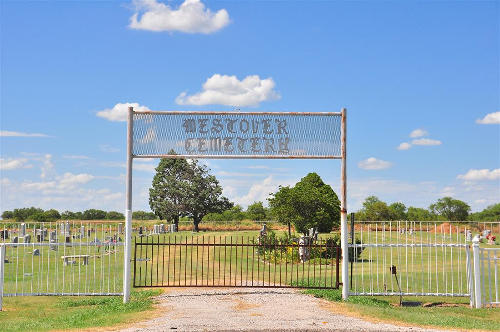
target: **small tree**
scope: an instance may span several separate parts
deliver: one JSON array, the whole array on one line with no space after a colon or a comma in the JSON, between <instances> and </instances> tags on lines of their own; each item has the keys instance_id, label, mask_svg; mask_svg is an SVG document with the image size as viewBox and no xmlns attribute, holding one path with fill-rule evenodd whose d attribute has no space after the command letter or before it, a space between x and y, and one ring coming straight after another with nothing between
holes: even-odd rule
<instances>
[{"instance_id":1,"label":"small tree","mask_svg":"<svg viewBox=\"0 0 500 332\"><path fill-rule=\"evenodd\" d=\"M106 219L109 220L124 220L125 218L125 217L122 213L115 211L110 211L106 213Z\"/></svg>"},{"instance_id":2,"label":"small tree","mask_svg":"<svg viewBox=\"0 0 500 332\"><path fill-rule=\"evenodd\" d=\"M9 211L5 210L7 211L3 211L1 216L3 220L9 219L13 219L14 218L14 214L13 211Z\"/></svg>"},{"instance_id":3,"label":"small tree","mask_svg":"<svg viewBox=\"0 0 500 332\"><path fill-rule=\"evenodd\" d=\"M136 220L153 220L158 219L158 217L155 213L151 212L141 211L134 211L132 214L133 219Z\"/></svg>"},{"instance_id":4,"label":"small tree","mask_svg":"<svg viewBox=\"0 0 500 332\"><path fill-rule=\"evenodd\" d=\"M186 180L184 183L184 192L181 196L182 208L182 215L193 219L195 233L199 231L199 224L207 213L219 213L232 207L233 205L227 198L222 195L222 188L215 176L209 174L208 170L205 166L201 165L195 160L193 160L186 172Z\"/></svg>"},{"instance_id":5,"label":"small tree","mask_svg":"<svg viewBox=\"0 0 500 332\"><path fill-rule=\"evenodd\" d=\"M410 221L429 221L433 219L434 219L432 214L426 209L423 208L409 207L407 213L407 219Z\"/></svg>"},{"instance_id":6,"label":"small tree","mask_svg":"<svg viewBox=\"0 0 500 332\"><path fill-rule=\"evenodd\" d=\"M389 208L386 203L380 200L375 196L368 196L363 203L363 207L361 211L363 215L365 220L372 221L390 220L391 216Z\"/></svg>"},{"instance_id":7,"label":"small tree","mask_svg":"<svg viewBox=\"0 0 500 332\"><path fill-rule=\"evenodd\" d=\"M389 212L390 220L407 220L406 207L403 203L399 202L397 202L390 204L388 208Z\"/></svg>"},{"instance_id":8,"label":"small tree","mask_svg":"<svg viewBox=\"0 0 500 332\"><path fill-rule=\"evenodd\" d=\"M334 226L338 226L340 222L340 203L338 197L330 186L324 183L317 173L310 173L300 180L293 188L280 186L279 190L268 199L273 214L279 222L290 222L294 224L296 231L307 235L309 228L315 227L321 232L330 232Z\"/></svg>"},{"instance_id":9,"label":"small tree","mask_svg":"<svg viewBox=\"0 0 500 332\"><path fill-rule=\"evenodd\" d=\"M94 220L105 219L106 217L106 212L102 210L94 209L88 209L83 212L83 219L86 220Z\"/></svg>"},{"instance_id":10,"label":"small tree","mask_svg":"<svg viewBox=\"0 0 500 332\"><path fill-rule=\"evenodd\" d=\"M445 217L449 221L466 221L470 211L470 206L464 202L450 197L445 197L440 199L435 203L430 205L429 209L434 213L441 216Z\"/></svg>"},{"instance_id":11,"label":"small tree","mask_svg":"<svg viewBox=\"0 0 500 332\"><path fill-rule=\"evenodd\" d=\"M57 210L53 209L52 209L45 211L43 214L46 216L47 220L53 221L61 219L61 215L60 214Z\"/></svg>"},{"instance_id":12,"label":"small tree","mask_svg":"<svg viewBox=\"0 0 500 332\"><path fill-rule=\"evenodd\" d=\"M266 219L266 211L264 207L262 202L258 201L260 202L254 202L253 204L249 205L246 212L248 217L249 218L256 221L261 221Z\"/></svg>"}]
</instances>

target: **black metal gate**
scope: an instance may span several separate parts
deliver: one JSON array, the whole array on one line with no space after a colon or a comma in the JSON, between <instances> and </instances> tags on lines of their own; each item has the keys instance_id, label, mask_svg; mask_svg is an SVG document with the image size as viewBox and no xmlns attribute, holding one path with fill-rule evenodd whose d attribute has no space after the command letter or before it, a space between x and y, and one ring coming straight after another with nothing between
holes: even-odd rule
<instances>
[{"instance_id":1,"label":"black metal gate","mask_svg":"<svg viewBox=\"0 0 500 332\"><path fill-rule=\"evenodd\" d=\"M339 267L340 247L330 240L319 240L309 244L300 244L296 241L247 237L198 236L184 237L167 235L135 237L133 287L235 287L335 289L339 287Z\"/></svg>"}]
</instances>

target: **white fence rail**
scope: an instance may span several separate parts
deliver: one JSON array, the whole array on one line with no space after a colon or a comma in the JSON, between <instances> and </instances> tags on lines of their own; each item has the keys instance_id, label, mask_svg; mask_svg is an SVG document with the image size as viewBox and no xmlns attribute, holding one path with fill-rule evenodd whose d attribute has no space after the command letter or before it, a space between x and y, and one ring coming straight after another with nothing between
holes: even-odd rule
<instances>
[{"instance_id":1,"label":"white fence rail","mask_svg":"<svg viewBox=\"0 0 500 332\"><path fill-rule=\"evenodd\" d=\"M500 248L480 248L478 242L474 242L473 246L474 266L474 304L476 308L487 307L500 307L499 289L500 287L499 283L498 268L500 264Z\"/></svg>"},{"instance_id":2,"label":"white fence rail","mask_svg":"<svg viewBox=\"0 0 500 332\"><path fill-rule=\"evenodd\" d=\"M123 271L123 244L122 239L123 225L112 224L72 223L26 224L22 223L1 227L0 232L0 311L3 297L24 296L37 296L122 295Z\"/></svg>"},{"instance_id":3,"label":"white fence rail","mask_svg":"<svg viewBox=\"0 0 500 332\"><path fill-rule=\"evenodd\" d=\"M488 234L497 236L500 231L500 222L436 222L420 221L416 222L404 221L379 221L375 222L357 222L351 225L351 242L349 246L351 260L350 273L350 295L369 295L373 296L396 295L469 297L471 305L482 306L498 306L498 279L499 249L487 248L478 248L478 254L473 257L471 247L474 236L483 240L483 247L496 245ZM475 291L479 287L480 295Z\"/></svg>"}]
</instances>

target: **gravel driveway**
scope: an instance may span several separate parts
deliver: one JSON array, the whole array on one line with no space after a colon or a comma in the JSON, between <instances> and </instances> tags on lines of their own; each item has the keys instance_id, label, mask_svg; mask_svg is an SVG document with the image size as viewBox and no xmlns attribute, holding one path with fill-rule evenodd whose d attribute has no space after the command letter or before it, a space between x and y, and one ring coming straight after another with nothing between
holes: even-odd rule
<instances>
[{"instance_id":1,"label":"gravel driveway","mask_svg":"<svg viewBox=\"0 0 500 332\"><path fill-rule=\"evenodd\" d=\"M183 288L170 290L165 294L158 297L160 304L160 316L151 320L139 323L135 326L120 330L129 332L134 331L278 331L432 331L425 329L399 326L383 323L374 323L336 313L331 308L336 305L327 301L303 294L296 290L282 289L235 288L229 289L223 289Z\"/></svg>"}]
</instances>

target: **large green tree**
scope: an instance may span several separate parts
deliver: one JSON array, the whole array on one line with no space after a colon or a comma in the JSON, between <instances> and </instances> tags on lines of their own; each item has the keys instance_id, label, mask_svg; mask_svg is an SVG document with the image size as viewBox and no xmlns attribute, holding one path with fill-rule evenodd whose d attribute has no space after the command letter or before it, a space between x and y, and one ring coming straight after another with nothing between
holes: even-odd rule
<instances>
[{"instance_id":1,"label":"large green tree","mask_svg":"<svg viewBox=\"0 0 500 332\"><path fill-rule=\"evenodd\" d=\"M232 207L233 205L227 198L222 195L222 188L215 176L210 174L207 167L198 163L196 159L189 164L186 174L186 180L184 183L181 204L182 208L181 213L182 215L193 219L194 229L195 233L199 231L199 224L207 213L219 213Z\"/></svg>"},{"instance_id":2,"label":"large green tree","mask_svg":"<svg viewBox=\"0 0 500 332\"><path fill-rule=\"evenodd\" d=\"M400 202L396 202L394 203L393 203L388 206L389 212L390 220L398 220L402 221L403 220L407 220L407 214L406 210L407 210L406 206L402 203Z\"/></svg>"},{"instance_id":3,"label":"large green tree","mask_svg":"<svg viewBox=\"0 0 500 332\"><path fill-rule=\"evenodd\" d=\"M484 209L483 211L470 214L468 219L470 220L477 221L500 221L500 203L496 203L496 204L491 205Z\"/></svg>"},{"instance_id":4,"label":"large green tree","mask_svg":"<svg viewBox=\"0 0 500 332\"><path fill-rule=\"evenodd\" d=\"M185 159L180 159L162 158L159 164L156 168L156 173L153 179L152 186L149 191L149 204L152 211L162 220L166 220L172 222L178 226L179 219L183 210L183 201L188 184L188 174L191 167ZM176 154L172 149L168 154Z\"/></svg>"},{"instance_id":5,"label":"large green tree","mask_svg":"<svg viewBox=\"0 0 500 332\"><path fill-rule=\"evenodd\" d=\"M407 220L412 221L430 221L434 219L436 219L427 209L414 207L409 207L407 211Z\"/></svg>"},{"instance_id":6,"label":"large green tree","mask_svg":"<svg viewBox=\"0 0 500 332\"><path fill-rule=\"evenodd\" d=\"M455 199L451 197L445 197L440 199L435 203L430 205L429 210L433 213L437 215L442 216L451 221L462 221L467 220L470 210L470 206L466 203L462 201Z\"/></svg>"},{"instance_id":7,"label":"large green tree","mask_svg":"<svg viewBox=\"0 0 500 332\"><path fill-rule=\"evenodd\" d=\"M334 226L338 226L340 222L340 203L338 197L330 186L324 183L318 174L314 173L310 173L303 178L293 187L286 186L284 187L280 186L278 191L271 196L268 200L273 216L280 222L292 223L297 231L306 235L310 227L315 227L321 232L330 232Z\"/></svg>"}]
</instances>

